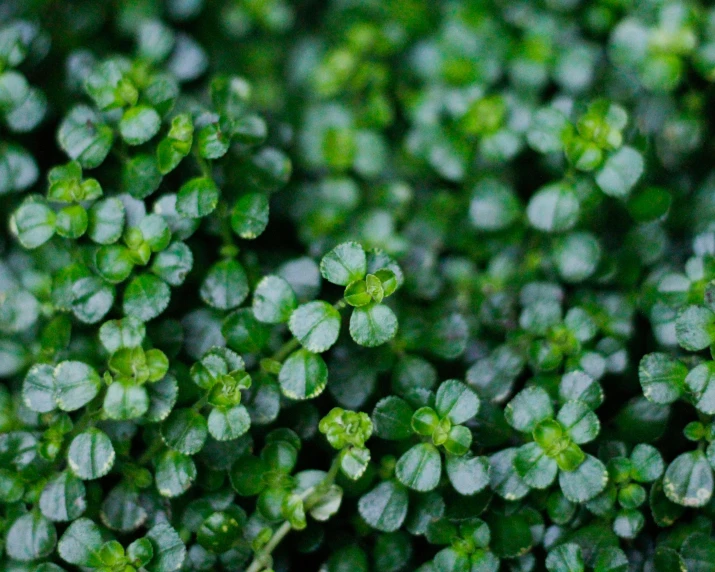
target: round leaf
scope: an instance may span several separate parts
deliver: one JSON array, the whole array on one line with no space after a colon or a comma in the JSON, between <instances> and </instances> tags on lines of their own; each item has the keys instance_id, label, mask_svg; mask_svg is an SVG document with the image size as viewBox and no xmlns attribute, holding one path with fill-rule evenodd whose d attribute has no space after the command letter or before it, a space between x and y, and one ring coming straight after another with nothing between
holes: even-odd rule
<instances>
[{"instance_id":1,"label":"round leaf","mask_svg":"<svg viewBox=\"0 0 715 572\"><path fill-rule=\"evenodd\" d=\"M354 341L360 345L367 347L375 347L383 344L391 339L397 334L398 324L397 318L392 310L388 307L382 304L374 303L353 309L350 321L350 334Z\"/></svg>"},{"instance_id":2,"label":"round leaf","mask_svg":"<svg viewBox=\"0 0 715 572\"><path fill-rule=\"evenodd\" d=\"M55 369L54 375L56 392L56 399L58 407L64 411L73 411L82 407L91 401L98 393L101 383L98 373L90 366L78 361L62 361Z\"/></svg>"},{"instance_id":3,"label":"round leaf","mask_svg":"<svg viewBox=\"0 0 715 572\"><path fill-rule=\"evenodd\" d=\"M463 383L457 380L451 379L442 383L438 389L435 400L435 407L440 416L449 418L453 424L461 424L474 417L477 413L479 409L480 403L478 396L467 386Z\"/></svg>"},{"instance_id":4,"label":"round leaf","mask_svg":"<svg viewBox=\"0 0 715 572\"><path fill-rule=\"evenodd\" d=\"M352 282L363 278L367 271L367 261L365 252L361 245L355 242L346 242L337 246L324 256L320 265L320 270L323 277L330 282L337 285L346 286Z\"/></svg>"},{"instance_id":5,"label":"round leaf","mask_svg":"<svg viewBox=\"0 0 715 572\"><path fill-rule=\"evenodd\" d=\"M133 317L143 322L146 322L160 315L167 307L169 303L171 293L167 284L157 277L150 274L143 274L134 278L127 286L124 293L123 310L126 315Z\"/></svg>"},{"instance_id":6,"label":"round leaf","mask_svg":"<svg viewBox=\"0 0 715 572\"><path fill-rule=\"evenodd\" d=\"M208 305L221 310L227 310L237 307L245 300L249 293L249 288L246 274L241 264L233 259L225 259L212 266L201 285L200 292L201 297Z\"/></svg>"},{"instance_id":7,"label":"round leaf","mask_svg":"<svg viewBox=\"0 0 715 572\"><path fill-rule=\"evenodd\" d=\"M99 478L107 474L113 466L115 458L115 452L111 440L105 433L93 427L78 435L72 440L68 452L68 464L73 473L83 480L91 480Z\"/></svg>"},{"instance_id":8,"label":"round leaf","mask_svg":"<svg viewBox=\"0 0 715 572\"><path fill-rule=\"evenodd\" d=\"M441 475L441 458L437 449L431 443L423 443L414 446L402 455L398 461L396 467L396 475L399 481L409 488L420 492L424 492L432 490L438 486Z\"/></svg>"},{"instance_id":9,"label":"round leaf","mask_svg":"<svg viewBox=\"0 0 715 572\"><path fill-rule=\"evenodd\" d=\"M198 412L192 409L175 409L162 425L161 430L161 434L164 441L169 447L177 451L186 455L193 455L199 452L203 447L208 433L207 422L205 418Z\"/></svg>"},{"instance_id":10,"label":"round leaf","mask_svg":"<svg viewBox=\"0 0 715 572\"><path fill-rule=\"evenodd\" d=\"M569 472L565 471L560 471L559 478L559 483L562 491L566 498L575 503L583 503L593 498L603 491L608 481L608 474L606 469L601 461L590 455L586 455L584 461L574 470Z\"/></svg>"},{"instance_id":11,"label":"round leaf","mask_svg":"<svg viewBox=\"0 0 715 572\"><path fill-rule=\"evenodd\" d=\"M291 353L282 366L278 378L283 394L290 398L300 400L313 398L323 392L328 380L328 370L326 364L320 356L303 349Z\"/></svg>"},{"instance_id":12,"label":"round leaf","mask_svg":"<svg viewBox=\"0 0 715 572\"><path fill-rule=\"evenodd\" d=\"M399 529L404 521L407 514L409 500L407 490L400 484L392 480L381 483L372 490L361 497L358 503L358 510L363 519L373 528L383 532L393 532Z\"/></svg>"},{"instance_id":13,"label":"round leaf","mask_svg":"<svg viewBox=\"0 0 715 572\"><path fill-rule=\"evenodd\" d=\"M238 405L231 408L214 408L209 415L208 422L208 428L210 435L219 441L226 441L236 439L246 433L250 427L251 420L247 410L243 405Z\"/></svg>"},{"instance_id":14,"label":"round leaf","mask_svg":"<svg viewBox=\"0 0 715 572\"><path fill-rule=\"evenodd\" d=\"M468 496L473 495L483 490L489 483L489 463L486 457L473 457L468 455L458 457L452 456L447 456L446 461L446 471L450 482L454 488L459 494Z\"/></svg>"},{"instance_id":15,"label":"round leaf","mask_svg":"<svg viewBox=\"0 0 715 572\"><path fill-rule=\"evenodd\" d=\"M286 322L297 305L297 300L295 295L289 284L282 278L275 276L265 276L257 285L254 294L252 307L255 318L261 322L270 323L279 323Z\"/></svg>"},{"instance_id":16,"label":"round leaf","mask_svg":"<svg viewBox=\"0 0 715 572\"><path fill-rule=\"evenodd\" d=\"M314 353L321 353L330 348L337 340L339 334L341 321L339 312L331 305L322 301L314 301L300 306L291 313L289 324L290 331L300 342L305 349Z\"/></svg>"},{"instance_id":17,"label":"round leaf","mask_svg":"<svg viewBox=\"0 0 715 572\"><path fill-rule=\"evenodd\" d=\"M5 549L10 558L23 562L35 560L51 555L57 541L56 529L50 520L37 511L33 511L16 519L9 528L5 542Z\"/></svg>"},{"instance_id":18,"label":"round leaf","mask_svg":"<svg viewBox=\"0 0 715 572\"><path fill-rule=\"evenodd\" d=\"M663 489L668 499L677 504L688 507L700 507L705 505L710 501L713 491L713 473L704 453L700 451L691 451L680 455L671 462L665 473L663 481Z\"/></svg>"},{"instance_id":19,"label":"round leaf","mask_svg":"<svg viewBox=\"0 0 715 572\"><path fill-rule=\"evenodd\" d=\"M56 522L67 522L79 518L84 512L86 507L85 488L83 482L68 471L64 471L56 476L45 485L40 496L39 505L42 514L49 519Z\"/></svg>"}]
</instances>

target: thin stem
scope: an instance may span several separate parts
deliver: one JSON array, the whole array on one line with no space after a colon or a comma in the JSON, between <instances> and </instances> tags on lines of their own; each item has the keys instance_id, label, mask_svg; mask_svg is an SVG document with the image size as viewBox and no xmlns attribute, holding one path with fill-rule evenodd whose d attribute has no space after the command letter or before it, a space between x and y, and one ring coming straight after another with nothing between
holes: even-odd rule
<instances>
[{"instance_id":1,"label":"thin stem","mask_svg":"<svg viewBox=\"0 0 715 572\"><path fill-rule=\"evenodd\" d=\"M272 360L281 362L291 353L298 347L300 343L297 338L293 337L287 342L277 350L271 358Z\"/></svg>"},{"instance_id":2,"label":"thin stem","mask_svg":"<svg viewBox=\"0 0 715 572\"><path fill-rule=\"evenodd\" d=\"M139 459L137 462L138 465L142 466L150 462L163 447L163 442L161 438L157 437L150 446Z\"/></svg>"},{"instance_id":3,"label":"thin stem","mask_svg":"<svg viewBox=\"0 0 715 572\"><path fill-rule=\"evenodd\" d=\"M309 510L313 506L314 506L331 487L337 475L340 465L340 455L336 455L333 459L330 469L324 478L318 485L309 488L301 493L300 498L305 502L305 508ZM259 572L265 568L269 563L272 552L291 529L290 521L284 521L261 551L257 553L252 563L246 572Z\"/></svg>"},{"instance_id":4,"label":"thin stem","mask_svg":"<svg viewBox=\"0 0 715 572\"><path fill-rule=\"evenodd\" d=\"M286 520L274 533L270 540L256 556L246 572L259 572L265 568L270 562L270 557L272 552L286 535L291 531L291 524Z\"/></svg>"}]
</instances>

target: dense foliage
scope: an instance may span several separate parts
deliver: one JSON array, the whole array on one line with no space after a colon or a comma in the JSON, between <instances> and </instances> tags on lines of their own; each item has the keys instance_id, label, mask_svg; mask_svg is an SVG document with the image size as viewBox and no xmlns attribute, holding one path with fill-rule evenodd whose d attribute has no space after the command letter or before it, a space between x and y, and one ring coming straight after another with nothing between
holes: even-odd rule
<instances>
[{"instance_id":1,"label":"dense foliage","mask_svg":"<svg viewBox=\"0 0 715 572\"><path fill-rule=\"evenodd\" d=\"M715 8L696 0L6 0L0 3L0 571L132 571L533 572L715 571L715 173L712 169L715 96Z\"/></svg>"}]
</instances>

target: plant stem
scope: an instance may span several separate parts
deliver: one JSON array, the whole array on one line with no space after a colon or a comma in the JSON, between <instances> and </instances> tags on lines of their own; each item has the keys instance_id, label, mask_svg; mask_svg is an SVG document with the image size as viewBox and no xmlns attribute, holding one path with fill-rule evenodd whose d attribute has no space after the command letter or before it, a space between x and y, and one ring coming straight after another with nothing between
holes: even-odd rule
<instances>
[{"instance_id":1,"label":"plant stem","mask_svg":"<svg viewBox=\"0 0 715 572\"><path fill-rule=\"evenodd\" d=\"M259 572L267 566L272 552L291 529L291 524L286 520L275 532L269 541L261 551L256 556L246 572Z\"/></svg>"},{"instance_id":2,"label":"plant stem","mask_svg":"<svg viewBox=\"0 0 715 572\"><path fill-rule=\"evenodd\" d=\"M309 509L316 504L332 485L337 475L340 464L340 455L336 455L333 459L330 469L322 481L316 486L306 489L300 496L305 503L305 509ZM272 552L291 529L291 525L288 521L284 521L261 551L257 553L253 561L246 572L259 572L267 566Z\"/></svg>"},{"instance_id":3,"label":"plant stem","mask_svg":"<svg viewBox=\"0 0 715 572\"><path fill-rule=\"evenodd\" d=\"M272 360L281 362L294 350L298 347L300 343L298 339L293 337L287 342L277 350L271 358Z\"/></svg>"}]
</instances>

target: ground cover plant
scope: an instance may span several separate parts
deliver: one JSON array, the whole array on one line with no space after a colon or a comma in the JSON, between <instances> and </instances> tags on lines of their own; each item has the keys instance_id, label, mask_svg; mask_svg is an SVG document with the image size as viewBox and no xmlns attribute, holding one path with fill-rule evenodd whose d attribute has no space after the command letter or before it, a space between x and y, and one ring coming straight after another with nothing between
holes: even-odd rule
<instances>
[{"instance_id":1,"label":"ground cover plant","mask_svg":"<svg viewBox=\"0 0 715 572\"><path fill-rule=\"evenodd\" d=\"M713 159L715 9L706 2L679 0L73 0L5 0L0 7L0 570L9 572L131 571L512 572L715 571L715 179Z\"/></svg>"}]
</instances>

